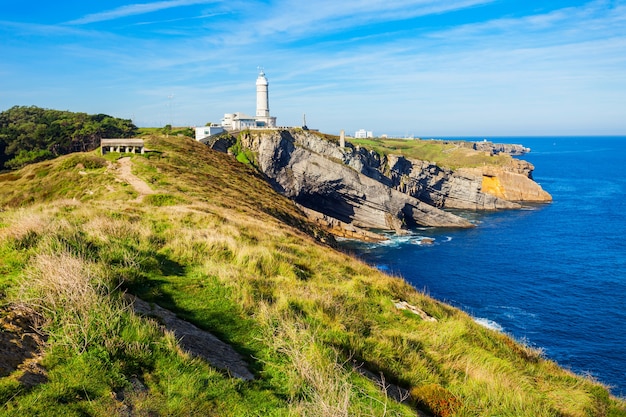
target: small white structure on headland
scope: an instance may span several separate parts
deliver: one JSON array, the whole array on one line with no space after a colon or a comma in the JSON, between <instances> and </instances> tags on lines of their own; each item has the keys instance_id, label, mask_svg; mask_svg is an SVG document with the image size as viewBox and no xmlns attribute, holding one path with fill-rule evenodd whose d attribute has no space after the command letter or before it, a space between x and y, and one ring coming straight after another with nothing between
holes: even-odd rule
<instances>
[{"instance_id":1,"label":"small white structure on headland","mask_svg":"<svg viewBox=\"0 0 626 417\"><path fill-rule=\"evenodd\" d=\"M125 153L137 153L144 154L145 152L144 142L142 139L132 138L114 138L110 139L101 139L101 155L112 152Z\"/></svg>"},{"instance_id":2,"label":"small white structure on headland","mask_svg":"<svg viewBox=\"0 0 626 417\"><path fill-rule=\"evenodd\" d=\"M252 117L241 112L225 114L222 120L221 126L228 130L239 130L251 128L276 128L276 117L270 116L269 105L269 93L268 89L269 85L268 81L262 69L261 68L256 83L256 115Z\"/></svg>"},{"instance_id":3,"label":"small white structure on headland","mask_svg":"<svg viewBox=\"0 0 626 417\"><path fill-rule=\"evenodd\" d=\"M209 126L195 127L195 138L198 142L208 137L221 133L225 131L224 127L218 125L212 124Z\"/></svg>"},{"instance_id":4,"label":"small white structure on headland","mask_svg":"<svg viewBox=\"0 0 626 417\"><path fill-rule=\"evenodd\" d=\"M354 138L373 138L373 132L371 131L366 131L365 129L361 129L357 131L356 130Z\"/></svg>"}]
</instances>

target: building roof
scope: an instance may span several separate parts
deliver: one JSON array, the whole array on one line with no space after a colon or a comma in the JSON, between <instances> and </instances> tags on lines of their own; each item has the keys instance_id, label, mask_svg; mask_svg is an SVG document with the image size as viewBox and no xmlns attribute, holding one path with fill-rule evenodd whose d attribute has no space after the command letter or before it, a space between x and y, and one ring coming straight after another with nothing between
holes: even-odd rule
<instances>
[{"instance_id":1,"label":"building roof","mask_svg":"<svg viewBox=\"0 0 626 417\"><path fill-rule=\"evenodd\" d=\"M111 138L109 139L101 139L101 146L144 146L144 143L143 139L131 138Z\"/></svg>"},{"instance_id":2,"label":"building roof","mask_svg":"<svg viewBox=\"0 0 626 417\"><path fill-rule=\"evenodd\" d=\"M233 120L250 120L254 121L256 118L252 116L246 115L246 114L241 112L237 112L236 114L235 112L235 118L234 116Z\"/></svg>"}]
</instances>

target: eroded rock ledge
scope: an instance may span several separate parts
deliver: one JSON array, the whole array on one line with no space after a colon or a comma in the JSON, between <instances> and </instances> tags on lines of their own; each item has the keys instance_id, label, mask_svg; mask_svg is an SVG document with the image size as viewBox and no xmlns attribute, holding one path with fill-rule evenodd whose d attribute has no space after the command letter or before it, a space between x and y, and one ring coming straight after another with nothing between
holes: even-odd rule
<instances>
[{"instance_id":1,"label":"eroded rock ledge","mask_svg":"<svg viewBox=\"0 0 626 417\"><path fill-rule=\"evenodd\" d=\"M210 333L198 328L194 325L177 317L174 313L155 304L149 303L131 295L126 296L136 313L144 316L157 318L167 330L172 331L179 341L181 347L193 355L202 358L216 368L224 370L234 377L245 380L253 380L254 376L241 356L233 348Z\"/></svg>"}]
</instances>

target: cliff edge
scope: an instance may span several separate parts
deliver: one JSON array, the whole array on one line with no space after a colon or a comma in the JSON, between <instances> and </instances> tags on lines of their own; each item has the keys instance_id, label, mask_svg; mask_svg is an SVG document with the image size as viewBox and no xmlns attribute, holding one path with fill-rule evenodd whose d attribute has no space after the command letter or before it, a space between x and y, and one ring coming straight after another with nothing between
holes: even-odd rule
<instances>
[{"instance_id":1,"label":"cliff edge","mask_svg":"<svg viewBox=\"0 0 626 417\"><path fill-rule=\"evenodd\" d=\"M347 143L342 147L339 142L318 133L297 129L242 131L236 140L232 137L231 144L236 153L246 153L276 189L302 206L310 218L323 225L337 235L371 240L373 236L362 229L400 230L417 226L469 228L473 226L468 220L443 210L448 209L482 210L517 209L525 202L546 202L552 199L532 178L533 164L509 157L499 164L465 167L454 169L443 167L431 162L393 154L386 154ZM529 151L519 145L500 145L481 142L479 149L472 145L456 147L467 153L480 153L488 156L510 151L516 155ZM216 149L226 149L223 138Z\"/></svg>"},{"instance_id":2,"label":"cliff edge","mask_svg":"<svg viewBox=\"0 0 626 417\"><path fill-rule=\"evenodd\" d=\"M321 146L328 146L341 153L341 149L308 132L295 132L291 130L279 130L281 131L245 132L240 135L241 145L255 153L257 166L269 179L276 189L305 207L359 228L392 230L399 231L403 228L417 226L458 227L471 227L470 223L464 219L431 206L357 171L337 158L319 151Z\"/></svg>"}]
</instances>

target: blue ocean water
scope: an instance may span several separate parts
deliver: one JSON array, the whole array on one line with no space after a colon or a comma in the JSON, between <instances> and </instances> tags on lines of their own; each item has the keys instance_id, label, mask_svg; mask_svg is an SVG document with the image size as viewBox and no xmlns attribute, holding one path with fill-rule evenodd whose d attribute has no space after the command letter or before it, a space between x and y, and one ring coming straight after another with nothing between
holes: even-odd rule
<instances>
[{"instance_id":1,"label":"blue ocean water","mask_svg":"<svg viewBox=\"0 0 626 417\"><path fill-rule=\"evenodd\" d=\"M589 375L610 386L615 395L626 396L626 174L626 137L517 137L488 139L500 143L522 143L533 151L520 158L535 164L534 178L555 199L551 204L531 205L521 210L462 214L478 223L475 229L454 231L430 228L412 231L408 236L394 237L383 244L342 243L348 250L379 268L403 277L418 289L469 313L480 323L503 331L530 345L544 350L546 357L577 373ZM421 237L434 238L433 245L419 245Z\"/></svg>"}]
</instances>

